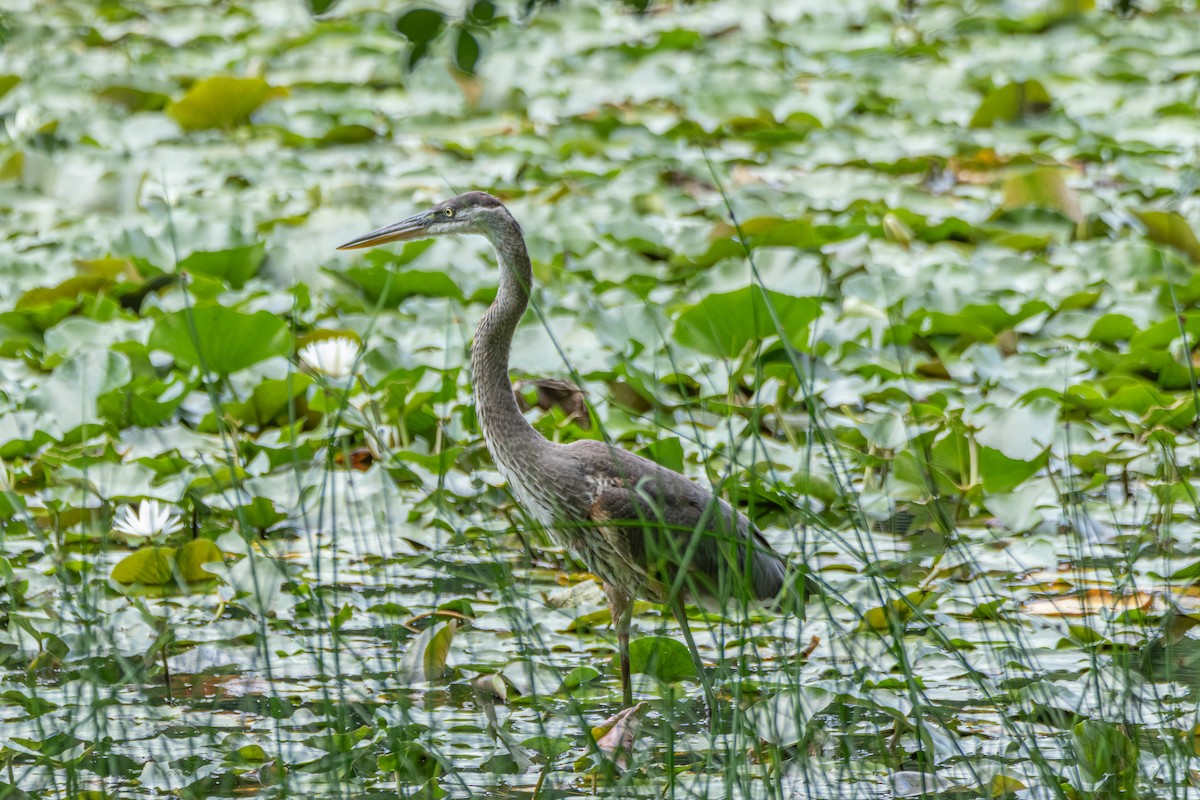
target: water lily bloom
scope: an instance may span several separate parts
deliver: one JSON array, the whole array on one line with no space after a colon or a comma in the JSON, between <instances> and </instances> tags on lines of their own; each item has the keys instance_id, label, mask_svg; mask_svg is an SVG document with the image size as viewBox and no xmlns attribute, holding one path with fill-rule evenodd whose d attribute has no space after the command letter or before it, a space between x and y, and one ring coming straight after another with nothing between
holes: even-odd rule
<instances>
[{"instance_id":1,"label":"water lily bloom","mask_svg":"<svg viewBox=\"0 0 1200 800\"><path fill-rule=\"evenodd\" d=\"M341 378L350 375L359 356L361 348L356 341L348 337L334 337L311 342L300 350L299 358L309 369L332 378Z\"/></svg>"},{"instance_id":2,"label":"water lily bloom","mask_svg":"<svg viewBox=\"0 0 1200 800\"><path fill-rule=\"evenodd\" d=\"M139 503L136 512L131 504L122 507L114 520L113 529L129 536L146 537L169 534L181 529L182 523L178 514L174 513L171 507L161 504L156 500L144 500Z\"/></svg>"}]
</instances>

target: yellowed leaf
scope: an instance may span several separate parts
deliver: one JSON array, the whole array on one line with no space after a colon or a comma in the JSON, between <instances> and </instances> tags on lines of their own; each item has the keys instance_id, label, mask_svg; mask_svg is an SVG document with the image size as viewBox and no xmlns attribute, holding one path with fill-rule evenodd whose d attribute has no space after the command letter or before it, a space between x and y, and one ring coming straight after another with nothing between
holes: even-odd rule
<instances>
[{"instance_id":1,"label":"yellowed leaf","mask_svg":"<svg viewBox=\"0 0 1200 800\"><path fill-rule=\"evenodd\" d=\"M1157 243L1172 247L1183 252L1195 263L1200 263L1200 241L1185 218L1176 213L1160 211L1137 212L1138 218L1146 228L1148 238Z\"/></svg>"},{"instance_id":2,"label":"yellowed leaf","mask_svg":"<svg viewBox=\"0 0 1200 800\"><path fill-rule=\"evenodd\" d=\"M640 702L632 707L624 709L592 729L592 733L598 748L620 770L626 770L640 724L640 717L649 707L648 703Z\"/></svg>"},{"instance_id":3,"label":"yellowed leaf","mask_svg":"<svg viewBox=\"0 0 1200 800\"><path fill-rule=\"evenodd\" d=\"M1081 617L1094 615L1105 609L1115 614L1133 610L1162 612L1167 608L1158 595L1144 592L1116 593L1107 589L1094 588L1085 591L1067 595L1043 597L1031 600L1024 604L1023 609L1026 613L1042 616L1055 617Z\"/></svg>"},{"instance_id":4,"label":"yellowed leaf","mask_svg":"<svg viewBox=\"0 0 1200 800\"><path fill-rule=\"evenodd\" d=\"M1003 188L1004 206L1009 209L1031 206L1055 210L1076 222L1080 222L1083 218L1078 198L1075 193L1066 183L1063 170L1055 167L1039 167L1032 170L1011 174L1005 179Z\"/></svg>"},{"instance_id":5,"label":"yellowed leaf","mask_svg":"<svg viewBox=\"0 0 1200 800\"><path fill-rule=\"evenodd\" d=\"M199 130L216 128L230 129L248 122L252 113L268 100L281 94L286 94L286 90L272 87L262 78L243 78L228 76L214 76L197 81L182 99L169 103L165 112L185 130Z\"/></svg>"}]
</instances>

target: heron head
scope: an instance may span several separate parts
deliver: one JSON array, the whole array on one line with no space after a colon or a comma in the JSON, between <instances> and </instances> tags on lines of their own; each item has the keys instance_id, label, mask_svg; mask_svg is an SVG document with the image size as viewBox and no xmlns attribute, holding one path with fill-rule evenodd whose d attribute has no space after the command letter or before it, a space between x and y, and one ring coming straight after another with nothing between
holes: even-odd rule
<instances>
[{"instance_id":1,"label":"heron head","mask_svg":"<svg viewBox=\"0 0 1200 800\"><path fill-rule=\"evenodd\" d=\"M500 200L482 191L472 191L439 203L432 208L387 226L375 230L339 246L337 250L348 250L366 248L392 242L410 241L438 236L468 233L486 233L504 218L512 219Z\"/></svg>"}]
</instances>

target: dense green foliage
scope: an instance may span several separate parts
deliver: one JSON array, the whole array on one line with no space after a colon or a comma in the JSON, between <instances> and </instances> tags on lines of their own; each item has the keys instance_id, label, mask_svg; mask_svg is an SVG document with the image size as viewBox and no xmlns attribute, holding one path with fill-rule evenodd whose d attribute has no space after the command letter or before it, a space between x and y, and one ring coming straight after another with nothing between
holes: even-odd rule
<instances>
[{"instance_id":1,"label":"dense green foliage","mask_svg":"<svg viewBox=\"0 0 1200 800\"><path fill-rule=\"evenodd\" d=\"M566 797L987 797L1191 797L1200 738L1195 711L1200 688L1196 353L1200 250L1200 16L1196 9L1048 0L983 4L751 1L653 5L642 15L613 2L431 4L422 10L371 1L23 1L1 13L0 264L0 797ZM711 484L755 519L778 549L809 564L828 591L804 620L698 614L693 625L729 712L716 739L697 718L697 677L667 613L639 603L633 659L641 705L608 732L591 728L619 708L611 632L598 585L519 514L483 448L471 403L467 356L472 327L495 292L494 260L482 241L441 241L365 253L335 253L336 244L470 187L500 194L527 230L538 286L512 355L515 378L575 380L589 401L525 384L537 427L558 441L605 436Z\"/></svg>"}]
</instances>

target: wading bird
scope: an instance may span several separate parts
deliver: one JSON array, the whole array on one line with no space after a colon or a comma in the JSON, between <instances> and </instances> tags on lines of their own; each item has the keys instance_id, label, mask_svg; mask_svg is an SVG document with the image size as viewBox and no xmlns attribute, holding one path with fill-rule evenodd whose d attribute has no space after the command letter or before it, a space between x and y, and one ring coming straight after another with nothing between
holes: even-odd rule
<instances>
[{"instance_id":1,"label":"wading bird","mask_svg":"<svg viewBox=\"0 0 1200 800\"><path fill-rule=\"evenodd\" d=\"M489 194L475 191L450 199L420 213L347 242L337 249L348 250L447 235L476 234L486 237L496 251L500 269L499 292L477 326L472 348L472 377L479 421L488 450L520 505L601 579L617 634L624 705L632 705L629 652L629 634L634 598L642 598L669 606L678 622L704 688L710 723L715 716L715 698L686 619L685 602L722 609L737 601L780 601L785 595L802 603L806 585L792 579L793 572L746 518L695 482L652 461L600 441L584 440L564 445L548 441L529 424L517 405L508 369L513 333L529 302L531 264L520 225L500 201Z\"/></svg>"}]
</instances>

